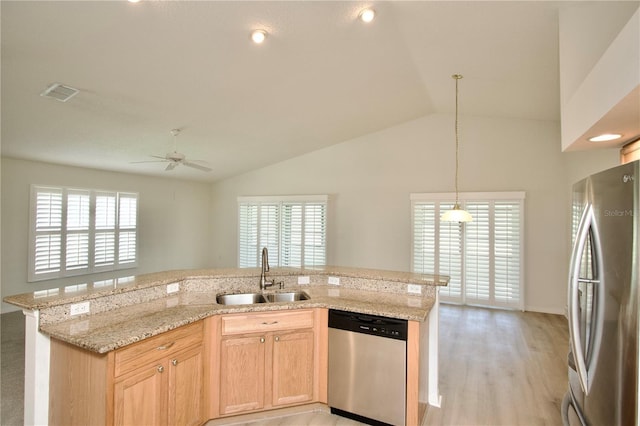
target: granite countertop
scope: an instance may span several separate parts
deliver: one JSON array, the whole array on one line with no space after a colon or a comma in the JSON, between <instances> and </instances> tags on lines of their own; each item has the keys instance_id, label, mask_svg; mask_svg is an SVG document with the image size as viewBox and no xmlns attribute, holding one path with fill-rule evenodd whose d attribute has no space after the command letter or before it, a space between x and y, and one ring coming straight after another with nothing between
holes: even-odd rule
<instances>
[{"instance_id":1,"label":"granite countertop","mask_svg":"<svg viewBox=\"0 0 640 426\"><path fill-rule=\"evenodd\" d=\"M310 296L309 300L292 302L264 303L249 305L221 305L216 302L216 293L186 292L144 303L128 306L102 313L56 323L41 325L41 331L50 336L97 353L105 353L116 349L213 315L253 312L264 312L282 310L316 308L326 308L344 310L410 320L424 321L436 301L434 297L382 293L364 290L336 288L332 286L307 286L299 288L289 288L281 291L291 291L302 290Z\"/></svg>"},{"instance_id":2,"label":"granite countertop","mask_svg":"<svg viewBox=\"0 0 640 426\"><path fill-rule=\"evenodd\" d=\"M435 302L437 287L448 284L449 277L367 269L335 267L300 269L272 268L268 277L286 286L284 290L266 290L264 294L282 291L304 291L311 297L307 300L291 302L263 303L247 305L220 305L215 298L222 293L258 292L259 268L239 269L192 270L171 271L102 281L6 297L4 301L29 310L40 310L39 327L41 332L55 338L97 353L105 353L213 315L249 312L262 312L290 309L329 308L424 322ZM88 302L92 305L89 313L71 317L71 305L79 302ZM179 291L169 294L169 285L178 283ZM299 286L299 277L305 277L309 283ZM340 285L327 284L339 278Z\"/></svg>"},{"instance_id":3,"label":"granite countertop","mask_svg":"<svg viewBox=\"0 0 640 426\"><path fill-rule=\"evenodd\" d=\"M125 293L191 279L246 279L260 277L260 268L226 268L224 269L174 270L133 276L129 276L65 286L4 297L4 301L24 309L35 310L117 294ZM388 282L406 283L430 286L447 286L450 278L442 275L420 274L407 272L333 266L323 266L307 268L271 268L270 277L295 277L303 275L319 277L336 276Z\"/></svg>"}]
</instances>

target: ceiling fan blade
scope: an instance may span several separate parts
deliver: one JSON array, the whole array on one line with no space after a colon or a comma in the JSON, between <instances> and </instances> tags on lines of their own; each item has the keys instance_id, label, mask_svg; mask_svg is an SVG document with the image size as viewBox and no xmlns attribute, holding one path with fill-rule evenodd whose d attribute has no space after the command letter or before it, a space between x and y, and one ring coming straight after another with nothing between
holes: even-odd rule
<instances>
[{"instance_id":1,"label":"ceiling fan blade","mask_svg":"<svg viewBox=\"0 0 640 426\"><path fill-rule=\"evenodd\" d=\"M188 161L183 161L183 165L200 170L205 172L209 172L213 170L212 169L208 167L204 166Z\"/></svg>"},{"instance_id":2,"label":"ceiling fan blade","mask_svg":"<svg viewBox=\"0 0 640 426\"><path fill-rule=\"evenodd\" d=\"M178 164L177 162L170 162L165 169L165 171L170 171L174 169Z\"/></svg>"},{"instance_id":3,"label":"ceiling fan blade","mask_svg":"<svg viewBox=\"0 0 640 426\"><path fill-rule=\"evenodd\" d=\"M170 161L170 159L167 159L166 156L150 155L150 157L156 158L159 160L148 160L136 161L130 162L130 164L143 163L150 163L163 162Z\"/></svg>"}]
</instances>

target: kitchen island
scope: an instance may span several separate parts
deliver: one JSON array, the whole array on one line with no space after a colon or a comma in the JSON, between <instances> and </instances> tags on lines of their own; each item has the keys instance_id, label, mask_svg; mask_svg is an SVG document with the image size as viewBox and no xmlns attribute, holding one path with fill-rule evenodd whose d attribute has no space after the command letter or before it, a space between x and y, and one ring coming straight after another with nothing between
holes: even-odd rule
<instances>
[{"instance_id":1,"label":"kitchen island","mask_svg":"<svg viewBox=\"0 0 640 426\"><path fill-rule=\"evenodd\" d=\"M49 423L49 390L55 386L56 371L50 371L52 355L51 347L60 344L71 350L80 350L97 357L118 353L170 332L177 332L193 324L203 324L205 378L202 385L209 390L204 399L221 398L216 382L219 373L212 365L220 362L218 342L210 342L214 337L220 340L220 319L238 316L263 315L297 311L310 313L314 319L315 359L326 362L326 315L328 308L406 319L414 329L414 337L408 343L408 357L413 357L412 366L415 383L408 383L407 423L418 422L418 401L439 406L437 375L437 287L448 283L448 277L354 268L325 267L310 269L273 269L268 277L276 282L275 290L268 289L265 293L303 291L309 296L307 300L239 305L220 305L216 296L223 294L258 292L259 269L229 269L172 271L103 281L7 297L5 301L21 307L26 316L25 423L44 424ZM326 402L326 365L314 365L316 376L313 401ZM218 409L203 413L205 420L221 414Z\"/></svg>"}]
</instances>

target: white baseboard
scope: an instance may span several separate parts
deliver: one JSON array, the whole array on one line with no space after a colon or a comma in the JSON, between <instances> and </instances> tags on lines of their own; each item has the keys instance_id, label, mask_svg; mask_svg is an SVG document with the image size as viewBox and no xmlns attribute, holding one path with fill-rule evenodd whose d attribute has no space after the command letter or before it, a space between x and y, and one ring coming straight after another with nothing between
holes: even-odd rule
<instances>
[{"instance_id":1,"label":"white baseboard","mask_svg":"<svg viewBox=\"0 0 640 426\"><path fill-rule=\"evenodd\" d=\"M566 313L564 308L551 308L547 307L531 306L526 306L524 311L530 312L534 312L551 314L562 315L566 317Z\"/></svg>"}]
</instances>

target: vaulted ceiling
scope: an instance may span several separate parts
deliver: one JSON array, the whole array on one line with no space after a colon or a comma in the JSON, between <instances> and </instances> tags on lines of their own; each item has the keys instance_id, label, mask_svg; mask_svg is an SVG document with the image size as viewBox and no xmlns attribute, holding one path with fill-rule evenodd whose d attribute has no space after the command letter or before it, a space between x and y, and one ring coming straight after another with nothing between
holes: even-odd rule
<instances>
[{"instance_id":1,"label":"vaulted ceiling","mask_svg":"<svg viewBox=\"0 0 640 426\"><path fill-rule=\"evenodd\" d=\"M2 154L6 156L117 171L213 181L290 158L433 113L451 113L454 108L454 72L465 75L460 84L460 113L559 121L558 2L402 1L384 2L336 1L143 1L134 4L123 1L43 1L1 1L2 48ZM205 160L212 171L208 173L183 167L165 173L163 163L133 163L172 151L174 145L190 159ZM55 81L81 90L65 103L39 95ZM377 18L367 25L356 18L366 5L376 9ZM259 46L250 42L249 31L258 28L268 31L267 40ZM174 140L170 130L182 129Z\"/></svg>"}]
</instances>

